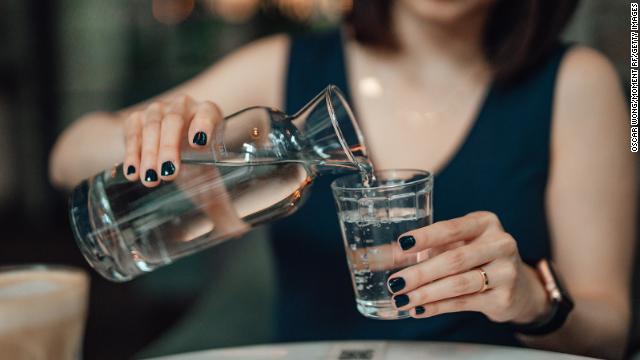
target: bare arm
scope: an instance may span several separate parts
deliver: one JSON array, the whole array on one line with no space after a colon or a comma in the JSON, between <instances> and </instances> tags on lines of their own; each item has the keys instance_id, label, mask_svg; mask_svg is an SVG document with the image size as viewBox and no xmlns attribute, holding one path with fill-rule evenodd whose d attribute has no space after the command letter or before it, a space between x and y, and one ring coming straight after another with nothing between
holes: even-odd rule
<instances>
[{"instance_id":1,"label":"bare arm","mask_svg":"<svg viewBox=\"0 0 640 360\"><path fill-rule=\"evenodd\" d=\"M565 326L557 332L541 338L528 337L522 339L531 346L607 358L620 358L624 351L630 318L630 275L635 229L637 189L636 162L629 148L628 112L615 70L603 56L590 49L579 48L571 51L563 61L556 90L552 134L551 170L546 200L553 242L553 252L559 271L576 305Z\"/></svg>"},{"instance_id":2,"label":"bare arm","mask_svg":"<svg viewBox=\"0 0 640 360\"><path fill-rule=\"evenodd\" d=\"M217 104L224 114L252 105L260 105L281 107L288 41L286 35L276 35L250 44L224 58L196 77L154 98L115 113L97 112L84 115L65 130L56 142L50 157L50 178L53 184L59 187L70 188L85 178L122 161L125 155L124 134L124 119L134 111L143 109L152 101L172 99L178 95L186 95L197 101L211 100Z\"/></svg>"}]
</instances>

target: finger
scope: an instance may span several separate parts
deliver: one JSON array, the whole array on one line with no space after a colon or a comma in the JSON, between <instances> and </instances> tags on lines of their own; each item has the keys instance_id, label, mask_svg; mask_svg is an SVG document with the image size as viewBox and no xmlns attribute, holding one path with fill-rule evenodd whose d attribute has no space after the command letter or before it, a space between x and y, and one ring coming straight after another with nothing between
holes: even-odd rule
<instances>
[{"instance_id":1,"label":"finger","mask_svg":"<svg viewBox=\"0 0 640 360\"><path fill-rule=\"evenodd\" d=\"M185 120L189 115L188 110L190 99L185 96L180 96L175 99L169 105L162 121L161 128L160 142L157 168L160 169L160 175L163 180L174 180L178 174L180 169L180 145L182 137Z\"/></svg>"},{"instance_id":2,"label":"finger","mask_svg":"<svg viewBox=\"0 0 640 360\"><path fill-rule=\"evenodd\" d=\"M227 238L228 237L238 236L246 232L249 228L248 224L239 217L231 197L226 188L219 170L215 166L199 167L183 167L183 175L176 180L177 186L191 199L193 203L199 204L200 208L211 222L212 227L209 231L215 231L213 237ZM246 170L237 167L225 176L235 176L234 172L242 172ZM208 226L199 226L200 231Z\"/></svg>"},{"instance_id":3,"label":"finger","mask_svg":"<svg viewBox=\"0 0 640 360\"><path fill-rule=\"evenodd\" d=\"M419 260L419 254L402 252L395 244L384 244L375 246L350 248L346 248L347 257L353 270L386 271L403 268L410 265L416 264Z\"/></svg>"},{"instance_id":4,"label":"finger","mask_svg":"<svg viewBox=\"0 0 640 360\"><path fill-rule=\"evenodd\" d=\"M493 214L489 212L474 212L459 218L437 222L428 226L410 231L400 236L398 241L402 249L406 251L421 251L433 247L445 245L450 243L472 239L479 236L489 228L496 226L500 226L497 217Z\"/></svg>"},{"instance_id":5,"label":"finger","mask_svg":"<svg viewBox=\"0 0 640 360\"><path fill-rule=\"evenodd\" d=\"M469 311L484 312L485 306L491 302L492 291L487 291L482 293L462 296L460 297L448 299L426 304L418 305L410 311L411 316L415 318L425 318L447 313Z\"/></svg>"},{"instance_id":6,"label":"finger","mask_svg":"<svg viewBox=\"0 0 640 360\"><path fill-rule=\"evenodd\" d=\"M161 129L162 115L162 106L158 103L154 103L148 107L144 115L142 138L142 146L140 168L140 178L144 186L149 187L153 187L159 184L158 170L157 165L158 151Z\"/></svg>"},{"instance_id":7,"label":"finger","mask_svg":"<svg viewBox=\"0 0 640 360\"><path fill-rule=\"evenodd\" d=\"M212 102L206 101L198 105L193 119L189 127L188 136L191 145L195 147L206 146L210 141L215 127L222 122L222 114L217 105Z\"/></svg>"},{"instance_id":8,"label":"finger","mask_svg":"<svg viewBox=\"0 0 640 360\"><path fill-rule=\"evenodd\" d=\"M427 250L423 250L422 253L426 252L429 254L428 258L432 258L445 252L462 246L468 245L471 241L455 241L457 242L450 243L440 246L429 248ZM410 253L412 252L403 251L403 253Z\"/></svg>"},{"instance_id":9,"label":"finger","mask_svg":"<svg viewBox=\"0 0 640 360\"><path fill-rule=\"evenodd\" d=\"M123 163L123 173L126 179L130 181L137 181L139 174L142 128L142 117L141 112L137 111L130 114L125 121L125 159Z\"/></svg>"},{"instance_id":10,"label":"finger","mask_svg":"<svg viewBox=\"0 0 640 360\"><path fill-rule=\"evenodd\" d=\"M488 263L503 255L505 250L502 239L493 241L478 241L450 250L409 267L391 275L388 282L389 289L398 293L405 293L419 287L436 280L449 276L461 273ZM392 286L394 278L401 278L404 285L402 288Z\"/></svg>"},{"instance_id":11,"label":"finger","mask_svg":"<svg viewBox=\"0 0 640 360\"><path fill-rule=\"evenodd\" d=\"M508 283L511 279L510 274L502 269L506 266L504 263L496 261L488 264L480 268L485 272L488 283L485 288L485 278L482 274L479 268L474 269L460 274L452 275L425 285L404 294L398 294L394 296L394 300L399 298L402 305L400 309L409 309L419 305L427 304L447 299L456 298L465 295L475 294L481 291L485 291Z\"/></svg>"}]
</instances>

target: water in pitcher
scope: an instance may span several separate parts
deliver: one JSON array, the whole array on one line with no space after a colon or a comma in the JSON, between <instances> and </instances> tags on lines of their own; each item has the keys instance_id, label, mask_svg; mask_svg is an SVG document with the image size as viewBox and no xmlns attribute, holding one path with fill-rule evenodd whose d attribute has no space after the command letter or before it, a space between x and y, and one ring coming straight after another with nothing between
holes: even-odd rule
<instances>
[{"instance_id":1,"label":"water in pitcher","mask_svg":"<svg viewBox=\"0 0 640 360\"><path fill-rule=\"evenodd\" d=\"M284 217L297 209L301 204L313 179L312 165L294 161L273 161L265 160L248 164L244 162L227 162L207 163L186 161L181 164L180 175L174 182L162 182L158 187L150 189L137 182L129 182L123 175L121 166L116 167L110 175L96 181L94 187L97 192L95 196L109 199L110 213L108 217L119 220L108 227L99 229L93 236L110 235L103 232L115 232L123 251L114 253L123 255L116 261L131 274L151 271L160 266L168 264L179 258L221 241L244 234L253 224ZM364 181L371 177L371 164L363 158L360 167ZM110 181L110 187L101 186L104 181Z\"/></svg>"},{"instance_id":2,"label":"water in pitcher","mask_svg":"<svg viewBox=\"0 0 640 360\"><path fill-rule=\"evenodd\" d=\"M174 182L162 183L152 191L141 184L128 182L120 173L115 175L122 178L122 187L110 186L106 195L109 199L113 218L119 219L117 225L100 231L118 231L125 247L123 254L131 254L129 267L133 270L148 272L159 266L169 263L204 246L245 233L253 222L280 217L296 208L311 180L310 175L303 163L295 162L264 162L250 165L229 163L182 163L180 177ZM127 262L127 256L123 256L118 262Z\"/></svg>"}]
</instances>

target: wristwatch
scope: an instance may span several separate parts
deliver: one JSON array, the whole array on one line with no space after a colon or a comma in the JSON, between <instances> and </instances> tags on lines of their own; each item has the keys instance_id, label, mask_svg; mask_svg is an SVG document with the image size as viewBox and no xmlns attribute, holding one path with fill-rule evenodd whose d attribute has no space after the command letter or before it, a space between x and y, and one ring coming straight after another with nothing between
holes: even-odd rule
<instances>
[{"instance_id":1,"label":"wristwatch","mask_svg":"<svg viewBox=\"0 0 640 360\"><path fill-rule=\"evenodd\" d=\"M536 266L537 273L546 291L551 304L551 311L541 318L531 323L525 324L512 324L516 332L528 335L543 335L551 333L559 329L565 322L574 305L573 301L563 286L552 263L545 259L541 259Z\"/></svg>"}]
</instances>

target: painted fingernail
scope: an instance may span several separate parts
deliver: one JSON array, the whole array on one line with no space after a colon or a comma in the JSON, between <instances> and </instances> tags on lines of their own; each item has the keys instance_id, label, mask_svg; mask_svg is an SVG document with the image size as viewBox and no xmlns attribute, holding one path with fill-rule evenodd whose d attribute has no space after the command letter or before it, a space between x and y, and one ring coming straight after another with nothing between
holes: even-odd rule
<instances>
[{"instance_id":1,"label":"painted fingernail","mask_svg":"<svg viewBox=\"0 0 640 360\"><path fill-rule=\"evenodd\" d=\"M411 248L415 245L416 241L414 237L409 235L405 236L403 236L398 239L400 245L403 250L407 250Z\"/></svg>"},{"instance_id":2,"label":"painted fingernail","mask_svg":"<svg viewBox=\"0 0 640 360\"><path fill-rule=\"evenodd\" d=\"M388 280L388 284L390 289L392 293L396 293L404 288L406 284L403 278L401 277L397 277Z\"/></svg>"},{"instance_id":3,"label":"painted fingernail","mask_svg":"<svg viewBox=\"0 0 640 360\"><path fill-rule=\"evenodd\" d=\"M130 175L135 173L136 171L135 167L133 165L129 165L127 168L127 175Z\"/></svg>"},{"instance_id":4,"label":"painted fingernail","mask_svg":"<svg viewBox=\"0 0 640 360\"><path fill-rule=\"evenodd\" d=\"M404 306L408 304L410 300L409 301L409 297L405 294L401 294L403 295L398 295L393 297L395 304L396 307L399 308Z\"/></svg>"},{"instance_id":5,"label":"painted fingernail","mask_svg":"<svg viewBox=\"0 0 640 360\"><path fill-rule=\"evenodd\" d=\"M202 146L206 145L207 141L207 134L201 131L195 134L193 139L193 143L198 145Z\"/></svg>"},{"instance_id":6,"label":"painted fingernail","mask_svg":"<svg viewBox=\"0 0 640 360\"><path fill-rule=\"evenodd\" d=\"M174 164L170 161L166 161L162 163L161 168L161 175L164 176L170 176L174 174L175 172L175 168Z\"/></svg>"},{"instance_id":7,"label":"painted fingernail","mask_svg":"<svg viewBox=\"0 0 640 360\"><path fill-rule=\"evenodd\" d=\"M158 177L156 171L152 169L150 169L146 171L145 176L145 181L148 182L154 182L158 180Z\"/></svg>"},{"instance_id":8,"label":"painted fingernail","mask_svg":"<svg viewBox=\"0 0 640 360\"><path fill-rule=\"evenodd\" d=\"M415 314L417 315L421 315L425 313L425 309L424 306L419 305L421 306L416 306L414 310L415 310Z\"/></svg>"}]
</instances>

